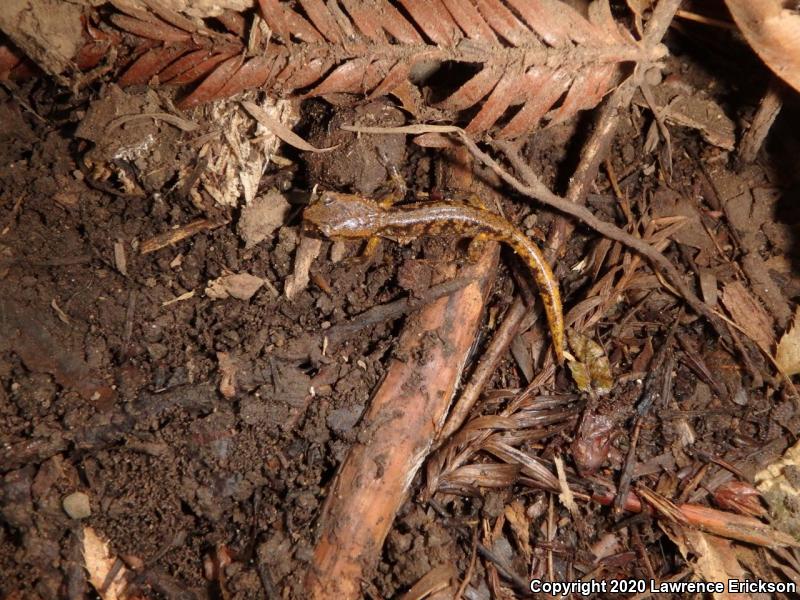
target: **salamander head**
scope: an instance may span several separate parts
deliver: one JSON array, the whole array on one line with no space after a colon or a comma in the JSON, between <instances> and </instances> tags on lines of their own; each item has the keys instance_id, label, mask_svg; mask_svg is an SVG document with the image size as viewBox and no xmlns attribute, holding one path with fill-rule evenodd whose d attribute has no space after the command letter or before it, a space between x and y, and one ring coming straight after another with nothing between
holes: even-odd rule
<instances>
[{"instance_id":1,"label":"salamander head","mask_svg":"<svg viewBox=\"0 0 800 600\"><path fill-rule=\"evenodd\" d=\"M305 209L303 216L305 223L313 229L318 231L327 237L352 238L361 238L368 237L374 234L380 219L381 209L377 203L356 195L342 194L334 192L322 192L320 196Z\"/></svg>"}]
</instances>

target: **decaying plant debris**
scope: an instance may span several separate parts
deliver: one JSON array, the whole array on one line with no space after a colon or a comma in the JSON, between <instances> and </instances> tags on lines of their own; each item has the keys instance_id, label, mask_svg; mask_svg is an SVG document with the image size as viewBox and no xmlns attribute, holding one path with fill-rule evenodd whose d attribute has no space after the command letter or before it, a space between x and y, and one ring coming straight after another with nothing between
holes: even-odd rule
<instances>
[{"instance_id":1,"label":"decaying plant debris","mask_svg":"<svg viewBox=\"0 0 800 600\"><path fill-rule=\"evenodd\" d=\"M775 2L488 0L85 0L13 0L0 13L0 322L0 598L525 598L531 579L564 582L582 580L723 581L735 578L800 584L796 478L800 357L797 259L798 115L794 8ZM556 365L534 282L516 256L492 242L470 245L456 225L365 245L328 239L302 224L303 208L325 188L377 198L398 190L397 171L409 187L405 200L463 202L499 213L541 247L559 280L568 328L568 363Z\"/></svg>"},{"instance_id":2,"label":"decaying plant debris","mask_svg":"<svg viewBox=\"0 0 800 600\"><path fill-rule=\"evenodd\" d=\"M374 0L370 3L350 2L333 10L320 0L307 0L294 7L276 0L259 0L260 11L250 23L227 11L214 19L228 30L224 34L186 17L158 1L117 0L111 4L118 10L107 16L111 24L134 37L128 65L119 80L120 85L142 85L155 78L161 83L182 86L199 82L196 88L178 102L182 108L234 95L247 89L266 89L279 96L303 89L305 98L350 93L376 98L392 93L407 110L421 118L442 120L481 103L466 128L471 134L486 131L514 106L514 113L497 135L512 138L535 128L545 116L550 123L565 121L581 109L594 107L618 80L620 63L658 60L666 51L661 47L643 47L615 22L606 3L593 3L586 17L568 5L555 2L490 1L475 6L469 2L430 3L407 0L396 7L387 0ZM454 91L433 102L424 98L412 82L448 64L467 64L475 73ZM93 40L82 49L84 66L121 42L118 37L88 25L87 33Z\"/></svg>"}]
</instances>

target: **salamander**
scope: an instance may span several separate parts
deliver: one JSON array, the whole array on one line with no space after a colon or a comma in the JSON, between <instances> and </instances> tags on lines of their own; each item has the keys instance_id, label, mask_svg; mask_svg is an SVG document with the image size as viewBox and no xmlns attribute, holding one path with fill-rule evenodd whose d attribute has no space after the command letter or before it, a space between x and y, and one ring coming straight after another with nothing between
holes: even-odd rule
<instances>
[{"instance_id":1,"label":"salamander","mask_svg":"<svg viewBox=\"0 0 800 600\"><path fill-rule=\"evenodd\" d=\"M512 248L523 260L530 269L540 291L558 362L562 363L564 355L564 320L558 282L540 249L521 231L503 218L483 208L456 201L415 203L390 207L362 196L325 191L305 209L303 217L306 224L326 237L334 239L363 239L377 237L408 240L425 235L456 235L503 242Z\"/></svg>"}]
</instances>

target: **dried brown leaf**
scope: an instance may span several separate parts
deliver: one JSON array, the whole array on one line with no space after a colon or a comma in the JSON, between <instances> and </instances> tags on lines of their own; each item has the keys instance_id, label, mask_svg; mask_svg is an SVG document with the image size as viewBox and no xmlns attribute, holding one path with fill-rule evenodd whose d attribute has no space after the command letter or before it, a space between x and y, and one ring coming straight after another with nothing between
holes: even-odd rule
<instances>
[{"instance_id":1,"label":"dried brown leaf","mask_svg":"<svg viewBox=\"0 0 800 600\"><path fill-rule=\"evenodd\" d=\"M788 7L780 0L724 0L732 15L750 45L755 51L774 72L797 90L800 91L800 13Z\"/></svg>"},{"instance_id":2,"label":"dried brown leaf","mask_svg":"<svg viewBox=\"0 0 800 600\"><path fill-rule=\"evenodd\" d=\"M506 488L515 482L519 473L519 465L486 463L465 465L447 473L440 478L440 487L473 487L496 488Z\"/></svg>"},{"instance_id":3,"label":"dried brown leaf","mask_svg":"<svg viewBox=\"0 0 800 600\"><path fill-rule=\"evenodd\" d=\"M242 300L248 300L265 284L263 279L248 273L238 273L220 277L209 282L205 290L205 295L213 299L224 299L230 297Z\"/></svg>"},{"instance_id":4,"label":"dried brown leaf","mask_svg":"<svg viewBox=\"0 0 800 600\"><path fill-rule=\"evenodd\" d=\"M722 292L721 301L733 320L763 351L770 353L774 343L773 322L762 306L739 281L734 281L725 285Z\"/></svg>"},{"instance_id":5,"label":"dried brown leaf","mask_svg":"<svg viewBox=\"0 0 800 600\"><path fill-rule=\"evenodd\" d=\"M570 330L567 336L568 342L576 360L568 362L569 367L578 388L582 391L587 392L593 388L596 393L603 394L609 393L613 385L613 380L610 365L604 350L597 342L574 330Z\"/></svg>"},{"instance_id":6,"label":"dried brown leaf","mask_svg":"<svg viewBox=\"0 0 800 600\"><path fill-rule=\"evenodd\" d=\"M714 582L718 581L726 582L732 579L744 580L745 576L744 569L739 565L734 545L730 541L698 531L668 527L664 529L694 570L697 577L705 581ZM712 597L722 600L744 600L750 596L726 591L721 593L714 593Z\"/></svg>"}]
</instances>

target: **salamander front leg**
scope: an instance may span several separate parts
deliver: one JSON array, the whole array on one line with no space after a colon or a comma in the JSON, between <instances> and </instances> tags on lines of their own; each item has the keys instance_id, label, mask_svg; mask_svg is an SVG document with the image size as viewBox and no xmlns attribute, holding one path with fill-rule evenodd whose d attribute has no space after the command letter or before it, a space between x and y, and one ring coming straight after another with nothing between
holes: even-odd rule
<instances>
[{"instance_id":1,"label":"salamander front leg","mask_svg":"<svg viewBox=\"0 0 800 600\"><path fill-rule=\"evenodd\" d=\"M389 176L389 192L378 200L379 205L385 209L389 208L405 199L407 192L407 185L396 166L388 158L380 149L378 152L379 160L386 170Z\"/></svg>"},{"instance_id":2,"label":"salamander front leg","mask_svg":"<svg viewBox=\"0 0 800 600\"><path fill-rule=\"evenodd\" d=\"M469 205L480 210L491 211L486 201L482 198L476 194L469 194L464 198L464 202Z\"/></svg>"}]
</instances>

